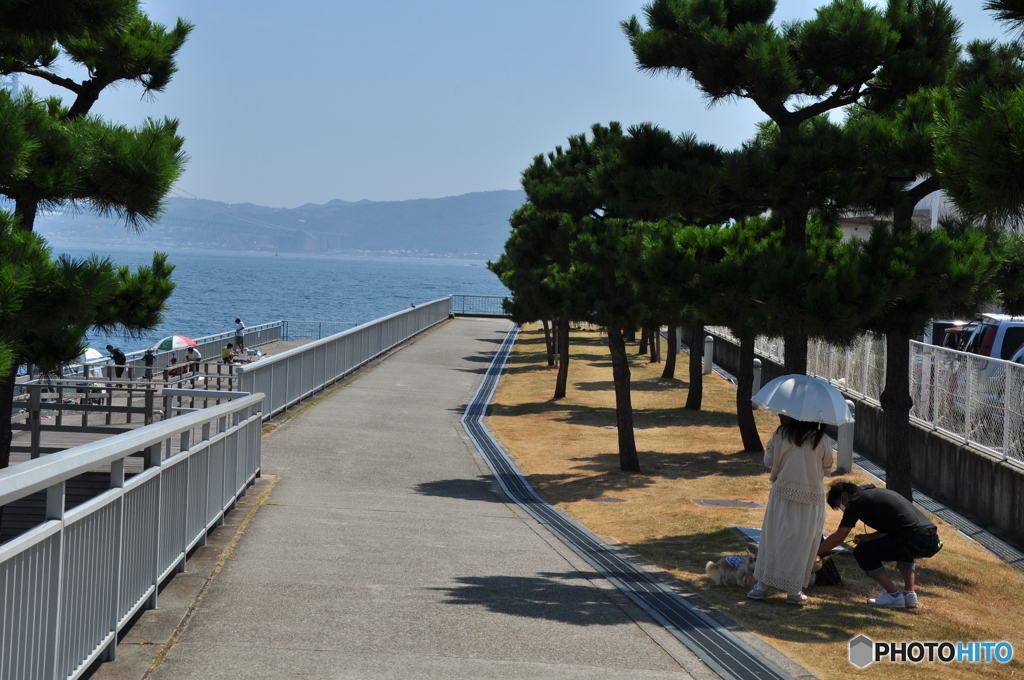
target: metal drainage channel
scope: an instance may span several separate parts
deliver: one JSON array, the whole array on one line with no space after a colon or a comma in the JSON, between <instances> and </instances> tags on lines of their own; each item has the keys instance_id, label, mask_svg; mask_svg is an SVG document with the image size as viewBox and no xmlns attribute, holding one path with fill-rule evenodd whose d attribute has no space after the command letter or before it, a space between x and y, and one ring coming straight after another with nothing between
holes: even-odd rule
<instances>
[{"instance_id":1,"label":"metal drainage channel","mask_svg":"<svg viewBox=\"0 0 1024 680\"><path fill-rule=\"evenodd\" d=\"M630 562L628 551L618 551L606 545L596 536L539 498L483 424L483 419L518 333L518 327L511 327L460 422L491 469L502 488L513 500L638 605L644 609L717 674L729 680L768 679L793 680L789 675L646 571Z\"/></svg>"}]
</instances>

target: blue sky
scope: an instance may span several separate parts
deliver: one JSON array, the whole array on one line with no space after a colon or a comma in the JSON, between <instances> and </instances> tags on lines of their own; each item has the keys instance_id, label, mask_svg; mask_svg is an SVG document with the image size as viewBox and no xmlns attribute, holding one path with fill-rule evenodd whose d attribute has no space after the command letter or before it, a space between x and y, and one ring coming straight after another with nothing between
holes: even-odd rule
<instances>
[{"instance_id":1,"label":"blue sky","mask_svg":"<svg viewBox=\"0 0 1024 680\"><path fill-rule=\"evenodd\" d=\"M143 5L153 19L169 25L178 15L197 25L179 60L180 70L166 92L149 101L140 100L139 89L128 87L103 95L94 112L133 125L150 115L179 117L191 160L177 193L233 203L248 202L282 208L339 199L402 200L518 187L519 174L533 158L598 122L621 121L625 126L650 120L675 132L689 131L729 148L752 136L754 124L764 117L748 102L726 103L709 109L689 81L639 73L618 22L640 12L643 2L636 0L414 0L301 0L292 4L262 0L151 0ZM1003 30L972 0L957 0L952 3L964 26L963 38L1002 38ZM781 21L810 16L822 2L780 0L776 17ZM22 84L44 91L27 77Z\"/></svg>"}]
</instances>

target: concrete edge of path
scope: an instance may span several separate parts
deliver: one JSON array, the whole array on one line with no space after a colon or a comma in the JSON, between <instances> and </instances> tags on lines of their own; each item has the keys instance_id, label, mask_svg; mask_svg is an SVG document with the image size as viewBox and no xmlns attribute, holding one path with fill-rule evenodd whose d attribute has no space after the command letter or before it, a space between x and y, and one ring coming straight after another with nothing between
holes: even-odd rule
<instances>
[{"instance_id":1,"label":"concrete edge of path","mask_svg":"<svg viewBox=\"0 0 1024 680\"><path fill-rule=\"evenodd\" d=\"M84 677L88 680L143 680L157 667L164 656L173 645L200 603L207 589L229 557L248 524L266 500L277 481L277 475L263 475L255 480L245 496L238 499L236 508L225 514L224 524L209 532L206 545L196 548L187 558L185 572L172 575L162 585L158 597L158 609L143 610L123 631L118 643L116 660L95 665Z\"/></svg>"}]
</instances>

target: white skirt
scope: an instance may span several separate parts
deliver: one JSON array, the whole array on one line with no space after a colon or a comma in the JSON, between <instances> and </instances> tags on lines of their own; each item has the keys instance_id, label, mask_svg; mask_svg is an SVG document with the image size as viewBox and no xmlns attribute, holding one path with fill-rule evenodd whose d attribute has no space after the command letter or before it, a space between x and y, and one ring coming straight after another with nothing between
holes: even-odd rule
<instances>
[{"instance_id":1,"label":"white skirt","mask_svg":"<svg viewBox=\"0 0 1024 680\"><path fill-rule=\"evenodd\" d=\"M825 506L808 504L776 497L774 487L770 493L763 522L754 575L759 582L788 593L798 592L809 584L818 549L820 545L825 518Z\"/></svg>"}]
</instances>

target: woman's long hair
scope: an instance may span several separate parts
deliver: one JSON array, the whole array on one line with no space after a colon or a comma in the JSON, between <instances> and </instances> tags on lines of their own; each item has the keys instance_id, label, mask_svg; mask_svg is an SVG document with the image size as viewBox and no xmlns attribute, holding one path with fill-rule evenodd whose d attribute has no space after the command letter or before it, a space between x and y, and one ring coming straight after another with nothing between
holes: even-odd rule
<instances>
[{"instance_id":1,"label":"woman's long hair","mask_svg":"<svg viewBox=\"0 0 1024 680\"><path fill-rule=\"evenodd\" d=\"M777 430L783 438L787 440L797 447L802 447L809 439L811 448L816 448L825 434L819 423L800 421L787 416L781 415L780 418L782 423Z\"/></svg>"}]
</instances>

